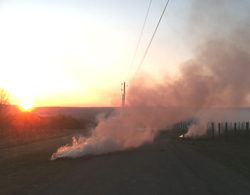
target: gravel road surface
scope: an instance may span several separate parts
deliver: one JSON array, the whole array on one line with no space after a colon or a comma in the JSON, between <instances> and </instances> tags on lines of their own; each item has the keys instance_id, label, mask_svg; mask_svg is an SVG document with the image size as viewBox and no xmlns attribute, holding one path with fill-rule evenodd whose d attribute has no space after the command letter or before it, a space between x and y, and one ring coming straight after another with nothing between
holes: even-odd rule
<instances>
[{"instance_id":1,"label":"gravel road surface","mask_svg":"<svg viewBox=\"0 0 250 195\"><path fill-rule=\"evenodd\" d=\"M59 194L62 195L67 194L105 195L162 195L192 195L196 194L209 195L244 195L250 195L250 181L242 176L201 154L194 151L187 146L166 138L158 137L153 144L146 144L138 148L98 156L82 157L83 163L68 175L46 189L40 194L51 195ZM75 161L80 159L71 159Z\"/></svg>"}]
</instances>

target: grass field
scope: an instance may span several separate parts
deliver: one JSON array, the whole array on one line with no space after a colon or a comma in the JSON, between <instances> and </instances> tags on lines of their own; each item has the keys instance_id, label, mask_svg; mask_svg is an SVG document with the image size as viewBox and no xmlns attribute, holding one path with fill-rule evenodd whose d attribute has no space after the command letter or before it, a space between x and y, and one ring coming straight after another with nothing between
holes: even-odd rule
<instances>
[{"instance_id":1,"label":"grass field","mask_svg":"<svg viewBox=\"0 0 250 195\"><path fill-rule=\"evenodd\" d=\"M86 159L82 158L79 160L64 159L62 160L50 161L49 159L54 152L61 146L66 144L71 143L72 137L77 132L72 132L71 135L66 136L62 137L51 137L45 140L23 145L7 147L0 149L0 194L34 194L58 179L71 170L79 163L80 163ZM79 133L83 134L87 134L89 132L80 131Z\"/></svg>"},{"instance_id":2,"label":"grass field","mask_svg":"<svg viewBox=\"0 0 250 195\"><path fill-rule=\"evenodd\" d=\"M179 139L179 136L183 134L185 132L175 131L165 131L164 134L168 137L174 139L183 144L186 144L191 147L197 151L202 153L208 156L218 162L219 162L225 166L230 168L240 173L250 179L250 142L246 144L246 139L244 138L240 139L238 137L237 142L235 142L234 138L228 139L228 142L224 139L213 139L209 138L191 139Z\"/></svg>"}]
</instances>

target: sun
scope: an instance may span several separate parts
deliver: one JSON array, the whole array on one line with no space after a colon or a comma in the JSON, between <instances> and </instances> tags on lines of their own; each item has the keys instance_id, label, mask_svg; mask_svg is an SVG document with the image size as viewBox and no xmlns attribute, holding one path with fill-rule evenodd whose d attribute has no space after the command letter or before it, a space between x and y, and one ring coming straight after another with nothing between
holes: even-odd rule
<instances>
[{"instance_id":1,"label":"sun","mask_svg":"<svg viewBox=\"0 0 250 195\"><path fill-rule=\"evenodd\" d=\"M33 104L32 100L31 100L27 98L25 100L24 98L21 102L21 105L22 109L26 110L30 109L33 105Z\"/></svg>"}]
</instances>

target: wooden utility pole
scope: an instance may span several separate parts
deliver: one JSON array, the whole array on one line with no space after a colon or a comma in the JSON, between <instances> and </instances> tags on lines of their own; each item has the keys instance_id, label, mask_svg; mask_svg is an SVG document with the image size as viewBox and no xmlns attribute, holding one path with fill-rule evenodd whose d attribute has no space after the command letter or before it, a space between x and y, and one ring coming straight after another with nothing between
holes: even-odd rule
<instances>
[{"instance_id":1,"label":"wooden utility pole","mask_svg":"<svg viewBox=\"0 0 250 195\"><path fill-rule=\"evenodd\" d=\"M122 101L122 107L125 107L125 99L126 95L125 97L126 88L125 90L126 86L126 82L123 82L125 83L121 83L123 84L123 88Z\"/></svg>"}]
</instances>

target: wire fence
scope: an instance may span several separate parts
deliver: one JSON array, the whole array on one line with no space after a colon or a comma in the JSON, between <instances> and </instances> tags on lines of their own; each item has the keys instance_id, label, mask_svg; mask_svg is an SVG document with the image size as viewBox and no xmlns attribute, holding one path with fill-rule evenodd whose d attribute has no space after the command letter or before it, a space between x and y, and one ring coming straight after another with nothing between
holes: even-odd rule
<instances>
[{"instance_id":1,"label":"wire fence","mask_svg":"<svg viewBox=\"0 0 250 195\"><path fill-rule=\"evenodd\" d=\"M207 125L205 132L201 137L204 138L214 139L221 140L239 142L245 142L249 143L250 142L249 133L249 122L208 122ZM188 130L191 126L196 124L192 123L181 122L173 125L172 128L174 130L184 134L188 132ZM199 129L195 130L199 132Z\"/></svg>"}]
</instances>

